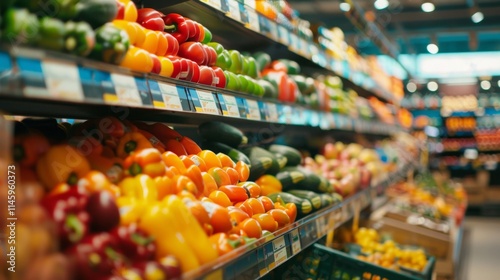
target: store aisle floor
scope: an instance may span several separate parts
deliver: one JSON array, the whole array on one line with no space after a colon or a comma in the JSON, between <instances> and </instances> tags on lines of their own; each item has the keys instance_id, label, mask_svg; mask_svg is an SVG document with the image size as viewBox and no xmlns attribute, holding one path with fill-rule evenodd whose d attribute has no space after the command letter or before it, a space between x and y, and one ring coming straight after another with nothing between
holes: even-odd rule
<instances>
[{"instance_id":1,"label":"store aisle floor","mask_svg":"<svg viewBox=\"0 0 500 280\"><path fill-rule=\"evenodd\" d=\"M457 280L496 280L500 279L500 218L466 217L465 222L465 229L467 233L464 242L462 252L462 263L461 272Z\"/></svg>"}]
</instances>

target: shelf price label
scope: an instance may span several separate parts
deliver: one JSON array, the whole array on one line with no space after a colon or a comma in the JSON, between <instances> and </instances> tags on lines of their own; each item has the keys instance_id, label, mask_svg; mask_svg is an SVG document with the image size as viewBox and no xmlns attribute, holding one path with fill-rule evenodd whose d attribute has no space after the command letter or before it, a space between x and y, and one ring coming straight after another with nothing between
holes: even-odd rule
<instances>
[{"instance_id":1,"label":"shelf price label","mask_svg":"<svg viewBox=\"0 0 500 280\"><path fill-rule=\"evenodd\" d=\"M235 117L241 117L240 114L237 102L236 97L228 95L222 94L218 94L219 100L219 104L221 105L222 113L224 116Z\"/></svg>"},{"instance_id":2,"label":"shelf price label","mask_svg":"<svg viewBox=\"0 0 500 280\"><path fill-rule=\"evenodd\" d=\"M209 114L216 115L220 115L220 113L213 93L204 90L196 89L190 89L189 92L190 90L191 99L194 105L195 109L196 112Z\"/></svg>"},{"instance_id":3,"label":"shelf price label","mask_svg":"<svg viewBox=\"0 0 500 280\"><path fill-rule=\"evenodd\" d=\"M244 0L243 3L248 6L254 10L256 9L256 1L259 1L257 0Z\"/></svg>"},{"instance_id":4,"label":"shelf price label","mask_svg":"<svg viewBox=\"0 0 500 280\"><path fill-rule=\"evenodd\" d=\"M262 120L258 103L256 100L251 100L247 99L246 101L247 109L247 119L258 120Z\"/></svg>"},{"instance_id":5,"label":"shelf price label","mask_svg":"<svg viewBox=\"0 0 500 280\"><path fill-rule=\"evenodd\" d=\"M285 45L289 45L290 41L290 31L284 26L280 24L278 24L278 38L279 42Z\"/></svg>"},{"instance_id":6,"label":"shelf price label","mask_svg":"<svg viewBox=\"0 0 500 280\"><path fill-rule=\"evenodd\" d=\"M287 253L285 240L284 236L281 236L272 241L273 245L274 258L275 262L275 266L278 266L286 261L288 257Z\"/></svg>"},{"instance_id":7,"label":"shelf price label","mask_svg":"<svg viewBox=\"0 0 500 280\"><path fill-rule=\"evenodd\" d=\"M318 239L322 237L326 234L327 230L327 223L325 217L326 216L321 216L316 219L317 237Z\"/></svg>"},{"instance_id":8,"label":"shelf price label","mask_svg":"<svg viewBox=\"0 0 500 280\"><path fill-rule=\"evenodd\" d=\"M230 18L232 18L237 21L242 22L242 18L241 13L244 8L242 9L239 7L243 5L236 0L227 0L229 11L227 14Z\"/></svg>"},{"instance_id":9,"label":"shelf price label","mask_svg":"<svg viewBox=\"0 0 500 280\"><path fill-rule=\"evenodd\" d=\"M298 37L295 33L291 32L289 32L290 42L289 47L292 51L296 52L300 52L299 38Z\"/></svg>"},{"instance_id":10,"label":"shelf price label","mask_svg":"<svg viewBox=\"0 0 500 280\"><path fill-rule=\"evenodd\" d=\"M301 243L301 247L304 248L315 242L317 238L317 228L314 222L310 221L299 228L299 231Z\"/></svg>"},{"instance_id":11,"label":"shelf price label","mask_svg":"<svg viewBox=\"0 0 500 280\"><path fill-rule=\"evenodd\" d=\"M300 252L301 250L300 238L299 234L298 229L293 229L289 234L290 241L292 249L292 255L294 255Z\"/></svg>"},{"instance_id":12,"label":"shelf price label","mask_svg":"<svg viewBox=\"0 0 500 280\"><path fill-rule=\"evenodd\" d=\"M12 64L10 55L8 53L0 51L0 88L7 86L12 75L8 75L12 69Z\"/></svg>"},{"instance_id":13,"label":"shelf price label","mask_svg":"<svg viewBox=\"0 0 500 280\"><path fill-rule=\"evenodd\" d=\"M278 25L275 21L271 20L268 20L268 24L270 35L270 37L274 40L279 40L279 36Z\"/></svg>"},{"instance_id":14,"label":"shelf price label","mask_svg":"<svg viewBox=\"0 0 500 280\"><path fill-rule=\"evenodd\" d=\"M248 22L246 26L251 29L257 32L260 32L261 30L260 25L259 16L255 10L253 9L247 9Z\"/></svg>"},{"instance_id":15,"label":"shelf price label","mask_svg":"<svg viewBox=\"0 0 500 280\"><path fill-rule=\"evenodd\" d=\"M153 93L154 103L155 108L163 108L168 110L177 111L189 111L189 108L185 91L183 87L156 81L155 80L152 84L150 80L151 93ZM159 97L155 90L153 90L155 81L158 86Z\"/></svg>"},{"instance_id":16,"label":"shelf price label","mask_svg":"<svg viewBox=\"0 0 500 280\"><path fill-rule=\"evenodd\" d=\"M199 1L203 2L212 7L219 10L222 10L222 5L221 0L201 0Z\"/></svg>"},{"instance_id":17,"label":"shelf price label","mask_svg":"<svg viewBox=\"0 0 500 280\"><path fill-rule=\"evenodd\" d=\"M75 63L46 60L42 62L42 69L44 74L46 87L50 97L61 99L76 101L84 101L84 96L81 84L79 72L78 68Z\"/></svg>"},{"instance_id":18,"label":"shelf price label","mask_svg":"<svg viewBox=\"0 0 500 280\"><path fill-rule=\"evenodd\" d=\"M114 85L117 98L117 100L104 100L110 103L118 103L126 105L130 105L141 106L142 104L142 100L134 78L133 76L115 73L111 73L111 79Z\"/></svg>"},{"instance_id":19,"label":"shelf price label","mask_svg":"<svg viewBox=\"0 0 500 280\"><path fill-rule=\"evenodd\" d=\"M278 122L279 120L279 116L276 104L274 103L266 103L266 120L270 122Z\"/></svg>"}]
</instances>

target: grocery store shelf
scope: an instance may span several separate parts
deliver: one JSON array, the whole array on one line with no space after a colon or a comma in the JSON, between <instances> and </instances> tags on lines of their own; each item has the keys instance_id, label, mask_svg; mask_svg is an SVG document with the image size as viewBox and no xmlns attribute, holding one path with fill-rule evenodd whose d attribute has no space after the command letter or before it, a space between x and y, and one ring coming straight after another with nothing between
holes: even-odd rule
<instances>
[{"instance_id":1,"label":"grocery store shelf","mask_svg":"<svg viewBox=\"0 0 500 280\"><path fill-rule=\"evenodd\" d=\"M405 162L399 170L391 174L384 180L375 184L370 188L361 191L340 203L321 210L302 219L276 232L272 236L264 237L251 244L240 248L218 259L213 263L209 263L202 267L185 275L185 279L255 279L263 276L301 251L323 237L330 231L337 228L348 220L352 219L355 213L368 207L378 198L377 194L383 193L387 187L402 180L406 175L408 171L417 167L415 162Z\"/></svg>"},{"instance_id":2,"label":"grocery store shelf","mask_svg":"<svg viewBox=\"0 0 500 280\"><path fill-rule=\"evenodd\" d=\"M304 68L312 67L325 73L334 73L343 79L345 86L354 89L361 96L365 97L374 96L386 102L399 103L389 91L385 90L370 77L351 68L347 61L336 60L326 54L319 45L307 39L302 38L286 26L271 20L260 14L251 7L236 0L192 0L161 2L149 0L143 0L143 5L168 13L176 12L201 23L213 32L213 41L221 43L228 49L237 49L243 51L252 51L261 50L267 52L274 58L288 58L296 61Z\"/></svg>"},{"instance_id":3,"label":"grocery store shelf","mask_svg":"<svg viewBox=\"0 0 500 280\"><path fill-rule=\"evenodd\" d=\"M373 120L354 119L349 116L320 111L294 104L286 104L236 92L153 75L138 74L122 68L88 60L30 49L16 49L9 52L0 52L0 110L12 115L43 116L73 118L94 118L107 115L113 115L123 118L189 125L196 125L211 120L218 120L243 126L247 129L259 129L276 124L318 130L335 130L385 135L390 135L403 129Z\"/></svg>"}]
</instances>

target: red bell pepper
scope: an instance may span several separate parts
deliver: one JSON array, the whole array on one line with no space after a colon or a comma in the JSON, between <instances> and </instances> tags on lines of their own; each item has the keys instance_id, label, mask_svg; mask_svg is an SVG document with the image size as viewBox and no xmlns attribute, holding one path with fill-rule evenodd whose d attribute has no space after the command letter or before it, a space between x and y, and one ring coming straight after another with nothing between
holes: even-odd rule
<instances>
[{"instance_id":1,"label":"red bell pepper","mask_svg":"<svg viewBox=\"0 0 500 280\"><path fill-rule=\"evenodd\" d=\"M191 60L187 59L185 59L187 62L189 66L188 70L188 74L186 78L183 80L186 80L191 81L196 83L199 82L200 76L200 70L199 65L195 62Z\"/></svg>"},{"instance_id":2,"label":"red bell pepper","mask_svg":"<svg viewBox=\"0 0 500 280\"><path fill-rule=\"evenodd\" d=\"M203 45L203 47L207 56L205 64L209 66L215 66L215 65L217 61L217 54L216 50L212 47L207 45Z\"/></svg>"},{"instance_id":3,"label":"red bell pepper","mask_svg":"<svg viewBox=\"0 0 500 280\"><path fill-rule=\"evenodd\" d=\"M151 30L158 31L164 31L165 25L163 18L165 15L158 11L151 8L142 8L138 10L138 15L137 22L143 26L144 27Z\"/></svg>"},{"instance_id":4,"label":"red bell pepper","mask_svg":"<svg viewBox=\"0 0 500 280\"><path fill-rule=\"evenodd\" d=\"M75 275L77 279L112 279L113 274L125 266L126 258L117 250L118 246L117 241L108 233L101 233L88 236L79 243L69 248L66 252L75 270Z\"/></svg>"},{"instance_id":5,"label":"red bell pepper","mask_svg":"<svg viewBox=\"0 0 500 280\"><path fill-rule=\"evenodd\" d=\"M156 245L153 238L147 235L147 234L137 227L137 224L133 223L126 226L121 226L114 229L111 233L112 237L118 242L118 247L120 251L129 258L132 262L153 260L155 258L156 250Z\"/></svg>"},{"instance_id":6,"label":"red bell pepper","mask_svg":"<svg viewBox=\"0 0 500 280\"><path fill-rule=\"evenodd\" d=\"M182 43L186 41L190 36L190 30L192 27L187 23L185 18L179 14L175 13L171 13L169 14L164 16L163 19L165 26L165 31L169 32L170 33L176 38L179 43Z\"/></svg>"},{"instance_id":7,"label":"red bell pepper","mask_svg":"<svg viewBox=\"0 0 500 280\"><path fill-rule=\"evenodd\" d=\"M200 34L198 23L190 19L186 18L185 17L185 21L188 27L189 31L189 36L187 40L190 41L197 41L198 38Z\"/></svg>"},{"instance_id":8,"label":"red bell pepper","mask_svg":"<svg viewBox=\"0 0 500 280\"><path fill-rule=\"evenodd\" d=\"M207 66L203 66L200 66L200 78L198 82L201 84L209 85L210 86L214 86L216 85L215 78L217 77L213 69Z\"/></svg>"},{"instance_id":9,"label":"red bell pepper","mask_svg":"<svg viewBox=\"0 0 500 280\"><path fill-rule=\"evenodd\" d=\"M171 61L173 65L173 72L171 77L174 78L184 80L189 80L188 77L190 72L191 64L187 59L176 56L167 56Z\"/></svg>"},{"instance_id":10,"label":"red bell pepper","mask_svg":"<svg viewBox=\"0 0 500 280\"><path fill-rule=\"evenodd\" d=\"M199 65L205 65L205 64L207 60L207 54L205 49L201 43L197 42L185 42L180 44L178 54L181 57L189 59L195 62Z\"/></svg>"},{"instance_id":11,"label":"red bell pepper","mask_svg":"<svg viewBox=\"0 0 500 280\"><path fill-rule=\"evenodd\" d=\"M214 74L215 72L216 78L214 79L215 85L215 86L221 88L225 88L227 83L227 79L225 74L223 70L219 67L215 66L212 66L212 69L214 69Z\"/></svg>"},{"instance_id":12,"label":"red bell pepper","mask_svg":"<svg viewBox=\"0 0 500 280\"><path fill-rule=\"evenodd\" d=\"M167 49L165 53L165 56L170 55L177 55L178 53L179 47L179 43L175 37L169 33L165 32L162 32L162 34L167 40Z\"/></svg>"},{"instance_id":13,"label":"red bell pepper","mask_svg":"<svg viewBox=\"0 0 500 280\"><path fill-rule=\"evenodd\" d=\"M88 197L82 188L74 187L66 191L45 197L42 199L41 204L46 210L56 225L60 242L63 248L80 241L89 233L89 223L90 217L86 210L86 208Z\"/></svg>"}]
</instances>

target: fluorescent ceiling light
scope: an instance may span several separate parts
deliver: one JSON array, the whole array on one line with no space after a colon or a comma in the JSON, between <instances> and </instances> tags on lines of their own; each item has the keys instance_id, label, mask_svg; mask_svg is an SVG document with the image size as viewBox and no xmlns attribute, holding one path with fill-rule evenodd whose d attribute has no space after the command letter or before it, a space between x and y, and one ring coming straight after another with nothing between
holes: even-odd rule
<instances>
[{"instance_id":1,"label":"fluorescent ceiling light","mask_svg":"<svg viewBox=\"0 0 500 280\"><path fill-rule=\"evenodd\" d=\"M438 87L438 84L434 81L430 81L432 82L428 82L427 85L427 89L430 91L437 91Z\"/></svg>"},{"instance_id":2,"label":"fluorescent ceiling light","mask_svg":"<svg viewBox=\"0 0 500 280\"><path fill-rule=\"evenodd\" d=\"M350 11L351 7L351 5L350 4L345 2L341 2L339 6L342 11L346 12Z\"/></svg>"},{"instance_id":3,"label":"fluorescent ceiling light","mask_svg":"<svg viewBox=\"0 0 500 280\"><path fill-rule=\"evenodd\" d=\"M412 93L416 91L417 89L417 85L413 82L409 82L406 86L407 90Z\"/></svg>"},{"instance_id":4,"label":"fluorescent ceiling light","mask_svg":"<svg viewBox=\"0 0 500 280\"><path fill-rule=\"evenodd\" d=\"M389 5L389 1L387 0L376 0L374 3L374 7L379 10L381 10L387 8Z\"/></svg>"},{"instance_id":5,"label":"fluorescent ceiling light","mask_svg":"<svg viewBox=\"0 0 500 280\"><path fill-rule=\"evenodd\" d=\"M421 7L422 11L427 12L433 12L435 9L435 5L431 2L425 2L423 3L422 3Z\"/></svg>"},{"instance_id":6,"label":"fluorescent ceiling light","mask_svg":"<svg viewBox=\"0 0 500 280\"><path fill-rule=\"evenodd\" d=\"M489 90L491 87L491 82L487 80L484 80L480 82L480 85L483 90Z\"/></svg>"},{"instance_id":7,"label":"fluorescent ceiling light","mask_svg":"<svg viewBox=\"0 0 500 280\"><path fill-rule=\"evenodd\" d=\"M433 54L437 54L439 52L439 48L436 44L432 43L431 43L427 45L427 49L429 53Z\"/></svg>"},{"instance_id":8,"label":"fluorescent ceiling light","mask_svg":"<svg viewBox=\"0 0 500 280\"><path fill-rule=\"evenodd\" d=\"M478 11L476 11L473 15L472 13L471 19L474 23L478 23L482 21L484 18L484 14L482 12Z\"/></svg>"}]
</instances>

